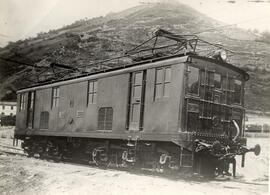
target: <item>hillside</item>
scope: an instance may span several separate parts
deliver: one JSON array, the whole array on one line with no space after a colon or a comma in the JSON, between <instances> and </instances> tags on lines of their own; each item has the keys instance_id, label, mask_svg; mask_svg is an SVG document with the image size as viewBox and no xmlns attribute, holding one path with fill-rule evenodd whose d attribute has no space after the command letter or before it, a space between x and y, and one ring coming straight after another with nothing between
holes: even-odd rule
<instances>
[{"instance_id":1,"label":"hillside","mask_svg":"<svg viewBox=\"0 0 270 195\"><path fill-rule=\"evenodd\" d=\"M161 28L179 34L192 34L198 32L203 32L198 35L204 39L214 43L220 43L234 52L229 62L243 68L248 71L251 77L246 86L246 104L249 109L253 110L270 111L270 103L269 99L270 95L270 44L254 41L259 37L249 32L232 27L222 28L225 24L210 18L185 5L179 4L160 4L143 5L137 6L118 13L111 13L104 17L99 17L87 20L81 20L60 29L52 30L47 33L39 33L37 37L18 41L10 44L4 48L0 49L0 57L30 64L36 64L39 66L46 66L49 62L53 62L65 64L72 66L79 66L91 64L92 62L117 56L148 39L156 29ZM30 66L26 66L15 63L0 60L0 98L3 100L10 100L15 99L15 91L19 88L27 86L32 82L28 79L37 71Z\"/></svg>"}]
</instances>

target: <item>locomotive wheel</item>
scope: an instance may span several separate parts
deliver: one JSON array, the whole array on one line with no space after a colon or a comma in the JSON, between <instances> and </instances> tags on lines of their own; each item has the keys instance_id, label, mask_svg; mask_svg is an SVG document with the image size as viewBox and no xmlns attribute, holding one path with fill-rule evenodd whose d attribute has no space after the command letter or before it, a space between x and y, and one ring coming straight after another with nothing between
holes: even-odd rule
<instances>
[{"instance_id":1,"label":"locomotive wheel","mask_svg":"<svg viewBox=\"0 0 270 195\"><path fill-rule=\"evenodd\" d=\"M160 173L164 173L167 174L171 173L170 165L171 161L171 156L167 155L169 154L164 154L164 153L160 155L160 157L158 165L159 165L158 168Z\"/></svg>"},{"instance_id":2,"label":"locomotive wheel","mask_svg":"<svg viewBox=\"0 0 270 195\"><path fill-rule=\"evenodd\" d=\"M98 148L94 148L92 152L92 160L96 165L96 166L105 168L109 166L110 162L109 156L107 151L105 147L96 147Z\"/></svg>"},{"instance_id":3,"label":"locomotive wheel","mask_svg":"<svg viewBox=\"0 0 270 195\"><path fill-rule=\"evenodd\" d=\"M56 156L55 156L53 160L55 161L53 162L57 162L57 163L61 161L62 161L63 157L63 156L64 155L60 154Z\"/></svg>"},{"instance_id":4,"label":"locomotive wheel","mask_svg":"<svg viewBox=\"0 0 270 195\"><path fill-rule=\"evenodd\" d=\"M39 158L41 159L45 159L46 157L46 155L45 152L46 154L45 149L43 146L39 146L38 149Z\"/></svg>"},{"instance_id":5,"label":"locomotive wheel","mask_svg":"<svg viewBox=\"0 0 270 195\"><path fill-rule=\"evenodd\" d=\"M27 145L29 146L24 147L24 151L27 155L27 157L33 157L35 153L33 149L33 146L31 145Z\"/></svg>"},{"instance_id":6,"label":"locomotive wheel","mask_svg":"<svg viewBox=\"0 0 270 195\"><path fill-rule=\"evenodd\" d=\"M133 168L134 167L136 162L135 158L135 154L133 150L124 150L122 153L122 167L131 168Z\"/></svg>"},{"instance_id":7,"label":"locomotive wheel","mask_svg":"<svg viewBox=\"0 0 270 195\"><path fill-rule=\"evenodd\" d=\"M34 156L35 152L34 154L34 150L33 152L31 148L23 151L27 153L27 157L29 157L29 158Z\"/></svg>"},{"instance_id":8,"label":"locomotive wheel","mask_svg":"<svg viewBox=\"0 0 270 195\"><path fill-rule=\"evenodd\" d=\"M56 145L54 150L53 157L54 162L59 162L63 159L63 155L59 146L57 145Z\"/></svg>"},{"instance_id":9,"label":"locomotive wheel","mask_svg":"<svg viewBox=\"0 0 270 195\"><path fill-rule=\"evenodd\" d=\"M56 144L50 141L49 142L48 140L47 145L43 153L43 156L49 158L47 159L51 159L55 162L58 162L62 160L63 159L63 155L61 149L58 144Z\"/></svg>"}]
</instances>

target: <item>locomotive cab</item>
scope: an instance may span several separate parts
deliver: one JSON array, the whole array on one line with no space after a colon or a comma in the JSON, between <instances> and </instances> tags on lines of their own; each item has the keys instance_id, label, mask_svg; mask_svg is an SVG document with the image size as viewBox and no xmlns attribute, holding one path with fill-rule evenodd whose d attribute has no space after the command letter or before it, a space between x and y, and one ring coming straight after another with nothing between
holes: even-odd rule
<instances>
[{"instance_id":1,"label":"locomotive cab","mask_svg":"<svg viewBox=\"0 0 270 195\"><path fill-rule=\"evenodd\" d=\"M244 105L244 86L249 77L247 73L223 61L198 56L188 57L186 69L186 84L184 112L184 122L186 131L192 133L194 142L193 154L195 159L193 167L195 171L203 175L212 176L219 174L229 174L229 165L233 164L233 176L235 176L236 168L236 164L235 155L242 155L242 166L244 166L245 157L245 153L249 151L256 151L255 155L260 154L260 146L258 145L249 150L245 148L246 142L244 135L245 110Z\"/></svg>"},{"instance_id":2,"label":"locomotive cab","mask_svg":"<svg viewBox=\"0 0 270 195\"><path fill-rule=\"evenodd\" d=\"M209 59L196 56L188 59L186 70L187 74L185 97L185 129L189 132L195 132L199 134L212 134L218 136L227 136L232 139L236 134L238 138L243 137L244 115L245 111L244 106L244 86L245 82L248 77L246 73L234 70L228 66L229 64ZM240 131L239 133L236 126L232 121L235 121Z\"/></svg>"}]
</instances>

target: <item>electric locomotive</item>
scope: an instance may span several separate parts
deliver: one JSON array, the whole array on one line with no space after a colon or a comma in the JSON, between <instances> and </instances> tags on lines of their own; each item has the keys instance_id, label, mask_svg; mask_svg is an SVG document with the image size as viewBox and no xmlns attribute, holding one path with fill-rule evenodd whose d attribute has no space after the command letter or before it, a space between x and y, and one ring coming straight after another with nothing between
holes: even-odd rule
<instances>
[{"instance_id":1,"label":"electric locomotive","mask_svg":"<svg viewBox=\"0 0 270 195\"><path fill-rule=\"evenodd\" d=\"M250 151L254 151L257 156L260 152L259 144L251 149L246 149L246 138L244 138L244 120L245 116L244 99L244 86L249 77L247 73L226 61L224 52L219 45L214 45L200 39L196 36L184 35L178 35L159 29L152 38L134 49L127 52L124 57L131 59L128 64L126 58L121 65L93 72L85 72L81 75L38 84L18 91L18 105L15 133L15 138L23 140L22 146L29 156L39 155L40 158L52 158L56 160L61 160L78 158L99 166L114 166L118 167L135 166L162 171L167 170L186 173L198 173L205 176L213 177L220 174L229 174L229 168L232 164L234 177L236 172L236 155L242 155L242 166L244 166L245 154ZM211 56L200 55L195 50L206 44L218 48ZM164 40L160 41L161 45L158 45L160 39L165 39L173 42L168 42L164 46ZM154 44L149 47L151 40Z\"/></svg>"}]
</instances>

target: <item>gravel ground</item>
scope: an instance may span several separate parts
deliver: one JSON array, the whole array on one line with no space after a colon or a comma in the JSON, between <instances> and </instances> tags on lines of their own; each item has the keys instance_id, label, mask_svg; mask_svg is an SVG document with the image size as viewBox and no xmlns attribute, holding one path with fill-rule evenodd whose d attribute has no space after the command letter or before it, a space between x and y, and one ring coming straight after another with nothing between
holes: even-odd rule
<instances>
[{"instance_id":1,"label":"gravel ground","mask_svg":"<svg viewBox=\"0 0 270 195\"><path fill-rule=\"evenodd\" d=\"M210 181L202 181L186 179L179 177L175 177L155 176L139 172L135 173L120 170L105 170L93 167L63 163L55 163L43 160L21 156L10 155L0 152L0 194L21 194L26 195L37 194L42 195L57 194L68 194L72 195L81 194L107 195L112 194L127 194L131 195L136 194L153 194L157 195L162 194L179 194L190 195L215 194L222 195L235 194L239 195L244 194L254 194L259 195L264 194L268 194L269 178L269 138L248 138L248 145L252 146L258 142L262 147L262 152L260 156L256 156L251 153L246 155L246 164L245 168L240 168L240 162L241 158L238 158L237 178L233 178L229 177L225 178L220 178ZM12 141L8 139L0 139L0 144L11 144Z\"/></svg>"}]
</instances>

